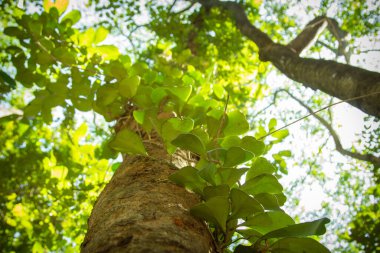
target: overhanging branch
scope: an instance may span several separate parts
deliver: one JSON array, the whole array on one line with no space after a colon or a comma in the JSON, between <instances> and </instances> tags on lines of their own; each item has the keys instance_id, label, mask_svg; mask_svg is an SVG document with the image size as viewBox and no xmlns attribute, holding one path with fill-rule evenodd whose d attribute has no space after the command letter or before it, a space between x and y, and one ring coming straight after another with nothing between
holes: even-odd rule
<instances>
[{"instance_id":1,"label":"overhanging branch","mask_svg":"<svg viewBox=\"0 0 380 253\"><path fill-rule=\"evenodd\" d=\"M346 156L349 156L355 159L364 161L372 163L376 168L380 168L380 158L375 156L371 154L363 154L355 152L354 152L344 149L341 143L340 139L338 135L332 126L322 117L317 114L307 105L301 100L293 95L288 91L283 89L279 91L281 91L286 92L290 97L296 101L303 107L311 114L328 130L334 141L336 148L337 151L342 154Z\"/></svg>"},{"instance_id":2,"label":"overhanging branch","mask_svg":"<svg viewBox=\"0 0 380 253\"><path fill-rule=\"evenodd\" d=\"M208 0L191 1L198 2L207 8L215 7L229 12L230 16L235 22L237 27L241 33L254 42L259 48L260 59L263 61L269 61L279 69L284 74L293 80L301 83L305 86L313 89L317 89L342 100L347 100L350 104L367 113L376 117L380 118L380 99L378 95L368 97L356 100L348 100L353 97L359 97L370 94L377 94L380 90L380 73L369 71L364 69L341 63L319 59L302 58L293 50L288 46L274 43L266 34L252 25L248 19L243 6L235 2L228 1ZM328 22L334 26L335 22Z\"/></svg>"}]
</instances>

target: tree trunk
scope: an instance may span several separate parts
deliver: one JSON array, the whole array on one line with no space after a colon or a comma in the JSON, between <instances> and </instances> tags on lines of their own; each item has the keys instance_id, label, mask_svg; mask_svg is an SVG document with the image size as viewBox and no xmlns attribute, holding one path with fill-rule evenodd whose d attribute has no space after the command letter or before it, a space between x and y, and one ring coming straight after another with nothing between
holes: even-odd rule
<instances>
[{"instance_id":1,"label":"tree trunk","mask_svg":"<svg viewBox=\"0 0 380 253\"><path fill-rule=\"evenodd\" d=\"M189 208L196 204L200 201L198 196L168 181L168 176L178 169L171 163L170 158L161 147L150 145L149 157L139 156L132 156L125 159L99 197L95 204L88 222L88 231L81 246L81 251L90 253L103 252L190 252L199 253L214 252L212 238L204 222L190 215Z\"/></svg>"}]
</instances>

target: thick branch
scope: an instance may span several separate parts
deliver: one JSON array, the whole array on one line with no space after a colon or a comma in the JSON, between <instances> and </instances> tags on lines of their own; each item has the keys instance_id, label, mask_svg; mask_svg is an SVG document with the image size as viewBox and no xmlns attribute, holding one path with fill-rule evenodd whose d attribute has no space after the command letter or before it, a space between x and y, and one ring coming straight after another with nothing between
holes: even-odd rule
<instances>
[{"instance_id":1,"label":"thick branch","mask_svg":"<svg viewBox=\"0 0 380 253\"><path fill-rule=\"evenodd\" d=\"M301 83L305 86L313 89L317 89L342 100L346 100L352 98L371 94L375 94L362 99L348 101L348 103L373 116L380 117L380 101L378 93L380 90L380 73L370 71L349 65L327 60L319 59L301 58L286 47L275 43L272 47L263 49L260 56L264 60L271 61L280 71L291 79Z\"/></svg>"},{"instance_id":2,"label":"thick branch","mask_svg":"<svg viewBox=\"0 0 380 253\"><path fill-rule=\"evenodd\" d=\"M314 19L306 25L306 26L299 35L288 44L288 48L289 46L295 53L299 54L306 49L313 45L322 31L327 27L328 23L326 17L322 16L321 16Z\"/></svg>"},{"instance_id":3,"label":"thick branch","mask_svg":"<svg viewBox=\"0 0 380 253\"><path fill-rule=\"evenodd\" d=\"M326 27L333 36L338 40L339 46L337 50L336 49L337 56L345 54L345 48L347 47L347 43L345 39L348 33L340 28L338 22L334 19L324 16L318 16L308 23L301 33L296 36L296 38L291 41L287 46L291 48L295 53L299 54L314 44L318 37L323 31Z\"/></svg>"},{"instance_id":4,"label":"thick branch","mask_svg":"<svg viewBox=\"0 0 380 253\"><path fill-rule=\"evenodd\" d=\"M380 91L380 73L369 71L349 65L320 59L318 60L300 57L293 50L286 46L274 43L267 35L252 25L249 21L242 6L234 2L221 2L217 0L198 0L201 4L209 8L214 7L220 8L229 11L237 26L243 34L256 43L259 48L260 58L263 61L271 61L280 71L291 79L301 83L313 89L317 89L342 100L346 100L350 98L376 93ZM380 100L379 95L375 95L364 98L350 101L349 103L368 114L378 117L380 117Z\"/></svg>"},{"instance_id":5,"label":"thick branch","mask_svg":"<svg viewBox=\"0 0 380 253\"><path fill-rule=\"evenodd\" d=\"M344 149L341 143L340 139L338 135L331 125L324 118L313 112L311 108L298 98L296 97L288 91L286 90L280 90L286 92L290 97L296 101L303 107L311 114L328 130L334 141L336 148L337 151L342 154L353 158L356 159L372 163L376 168L380 167L380 158L375 156L371 154L363 154L355 152L354 152Z\"/></svg>"},{"instance_id":6,"label":"thick branch","mask_svg":"<svg viewBox=\"0 0 380 253\"><path fill-rule=\"evenodd\" d=\"M221 8L229 12L231 16L235 21L236 25L243 35L244 35L254 42L260 48L274 43L267 34L258 29L250 23L243 7L239 4L235 2L225 1L222 2L217 0L199 0L197 1L207 8L218 7L216 8Z\"/></svg>"}]
</instances>

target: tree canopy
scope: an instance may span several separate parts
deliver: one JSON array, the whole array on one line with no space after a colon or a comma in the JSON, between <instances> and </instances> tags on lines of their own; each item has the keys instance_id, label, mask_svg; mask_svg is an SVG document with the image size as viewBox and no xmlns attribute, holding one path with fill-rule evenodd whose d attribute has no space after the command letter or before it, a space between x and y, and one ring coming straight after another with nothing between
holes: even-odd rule
<instances>
[{"instance_id":1,"label":"tree canopy","mask_svg":"<svg viewBox=\"0 0 380 253\"><path fill-rule=\"evenodd\" d=\"M1 1L2 23L0 53L0 127L0 206L1 222L0 251L5 252L76 252L86 247L87 220L98 196L122 162L131 157L152 157L152 146L157 147L184 164L167 178L197 195L202 200L190 208L190 214L206 222L212 239L214 252L374 252L380 249L379 171L380 161L379 123L380 109L380 77L378 65L363 61L362 54L377 54L376 45L363 48L362 41L376 41L378 37L380 4L376 2L347 0L341 1L300 2L191 0L187 1L91 1L46 0L21 2ZM345 102L367 114L362 132L348 149L335 123L334 106ZM313 213L296 209L303 189L317 181L327 193L328 177L335 181L333 192L328 193L319 210ZM339 207L333 205L334 201L341 203L347 214L339 218ZM300 121L305 125L292 133L291 126ZM330 175L323 168L327 166L334 167ZM294 178L298 168L304 168L304 172ZM330 155L332 148L342 156ZM176 226L183 226L183 221L175 221ZM301 135L309 136L302 143ZM346 118L351 115L337 115Z\"/></svg>"}]
</instances>

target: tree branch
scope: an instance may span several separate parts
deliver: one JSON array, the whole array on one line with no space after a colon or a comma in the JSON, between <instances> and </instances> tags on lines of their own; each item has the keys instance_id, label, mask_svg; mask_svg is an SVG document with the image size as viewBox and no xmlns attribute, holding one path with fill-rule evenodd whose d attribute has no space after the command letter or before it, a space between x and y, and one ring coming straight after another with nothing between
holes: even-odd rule
<instances>
[{"instance_id":1,"label":"tree branch","mask_svg":"<svg viewBox=\"0 0 380 253\"><path fill-rule=\"evenodd\" d=\"M334 141L336 148L337 151L343 155L352 157L352 158L372 163L376 168L380 167L380 157L377 157L371 154L363 154L355 152L354 152L344 149L341 143L340 139L338 135L331 125L322 117L316 114L311 108L298 98L296 97L288 91L286 90L280 90L287 93L290 97L296 101L303 107L311 114L328 130Z\"/></svg>"},{"instance_id":2,"label":"tree branch","mask_svg":"<svg viewBox=\"0 0 380 253\"><path fill-rule=\"evenodd\" d=\"M370 71L349 65L327 60L319 59L302 58L295 52L290 47L275 43L263 32L252 25L248 19L244 9L241 5L235 2L228 1L208 0L196 0L201 4L207 8L216 7L229 12L232 19L234 19L237 27L241 33L258 45L260 61L270 61L274 66L291 79L313 89L317 89L337 98L348 101L352 105L368 114L380 118L380 101L379 96L373 96L365 97L365 95L372 94L377 94L380 90L380 73ZM361 97L362 99L349 100L354 97Z\"/></svg>"}]
</instances>

